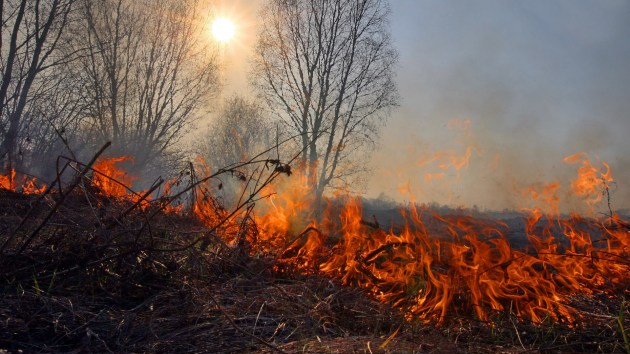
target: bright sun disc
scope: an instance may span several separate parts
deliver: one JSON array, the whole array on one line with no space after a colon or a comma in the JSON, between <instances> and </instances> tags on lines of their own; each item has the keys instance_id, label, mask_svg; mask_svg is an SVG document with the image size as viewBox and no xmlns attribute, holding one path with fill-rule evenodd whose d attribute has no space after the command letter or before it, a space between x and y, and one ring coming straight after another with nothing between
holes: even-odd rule
<instances>
[{"instance_id":1,"label":"bright sun disc","mask_svg":"<svg viewBox=\"0 0 630 354\"><path fill-rule=\"evenodd\" d=\"M223 42L227 42L232 39L235 33L235 27L232 21L228 19L224 18L218 18L213 22L212 29L212 34L218 41Z\"/></svg>"}]
</instances>

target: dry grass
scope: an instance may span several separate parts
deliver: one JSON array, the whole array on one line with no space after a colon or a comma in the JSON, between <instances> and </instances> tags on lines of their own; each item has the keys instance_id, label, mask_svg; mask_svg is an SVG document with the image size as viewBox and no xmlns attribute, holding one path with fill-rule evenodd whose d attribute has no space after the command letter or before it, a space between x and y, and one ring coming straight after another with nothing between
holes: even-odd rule
<instances>
[{"instance_id":1,"label":"dry grass","mask_svg":"<svg viewBox=\"0 0 630 354\"><path fill-rule=\"evenodd\" d=\"M630 330L628 309L621 306L622 298L597 297L575 297L572 304L584 314L580 325L572 328L551 323L531 324L514 317L509 311L497 313L492 322L484 323L454 314L442 325L404 321L402 314L371 299L361 290L342 286L335 281L316 275L302 275L286 270L278 273L276 260L267 255L248 255L237 247L226 246L220 236L230 228L210 232L194 218L161 211L159 202L142 209L127 201L109 198L87 184L80 185L60 203L59 191L40 196L0 190L0 244L5 244L0 260L0 352L51 353L121 353L231 353L254 352L317 353L512 353L626 352L621 329Z\"/></svg>"}]
</instances>

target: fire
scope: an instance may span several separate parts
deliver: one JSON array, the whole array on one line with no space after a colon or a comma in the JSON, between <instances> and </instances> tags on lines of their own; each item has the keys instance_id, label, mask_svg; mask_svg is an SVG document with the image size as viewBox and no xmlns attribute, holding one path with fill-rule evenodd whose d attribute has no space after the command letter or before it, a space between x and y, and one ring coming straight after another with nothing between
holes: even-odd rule
<instances>
[{"instance_id":1,"label":"fire","mask_svg":"<svg viewBox=\"0 0 630 354\"><path fill-rule=\"evenodd\" d=\"M533 211L527 223L526 233L534 249L528 251L511 248L506 235L507 225L498 221L486 221L464 216L435 216L436 225L425 225L418 210L412 206L407 225L401 233L367 230L359 223L361 216L360 206L355 201L348 204L342 213L343 235L333 256L321 265L320 270L326 274L339 277L345 283L365 287L381 300L400 306L410 317L443 320L451 313L460 313L473 309L479 319L488 320L494 311L514 311L518 316L541 322L546 318L572 323L577 313L567 303L570 296L575 293L591 294L595 290L604 292L623 287L627 280L628 264L619 261L628 258L627 232L604 230L598 222L575 217L557 224L550 220L544 220L541 212ZM606 241L607 247L596 246L595 240ZM444 233L433 235L428 230Z\"/></svg>"},{"instance_id":2,"label":"fire","mask_svg":"<svg viewBox=\"0 0 630 354\"><path fill-rule=\"evenodd\" d=\"M511 231L506 223L495 220L486 220L467 216L429 215L431 211L412 205L401 211L407 221L401 230L384 230L365 227L360 200L349 198L339 214L340 226L324 231L328 235L338 235L339 241L329 246L327 255L318 266L322 274L340 279L345 284L363 287L380 300L397 306L411 318L444 321L451 314L472 312L481 320L490 320L494 314L508 311L537 323L550 319L571 324L579 320L580 313L569 304L572 295L599 292L627 291L627 276L630 266L627 261L630 251L627 228L608 228L601 220L574 215L569 218L561 218L559 208L561 183L554 182L530 188L526 195L541 203L546 209L531 209L525 219L523 232L529 245L524 248L513 247L507 234ZM613 181L608 164L604 172L595 169L587 160L581 159L583 165L578 171L578 178L572 182L572 190L578 195L593 196L604 185ZM618 219L615 224L628 225ZM587 202L593 203L597 200L590 198Z\"/></svg>"},{"instance_id":3,"label":"fire","mask_svg":"<svg viewBox=\"0 0 630 354\"><path fill-rule=\"evenodd\" d=\"M453 151L447 150L441 151L437 151L430 156L418 159L416 165L420 167L434 164L438 170L442 171L454 170L458 177L462 169L466 169L468 167L473 150L473 146L467 146L465 152L460 155ZM444 171L438 173L444 175Z\"/></svg>"},{"instance_id":4,"label":"fire","mask_svg":"<svg viewBox=\"0 0 630 354\"><path fill-rule=\"evenodd\" d=\"M46 184L38 184L36 177L31 177L23 176L17 177L16 171L12 168L9 174L5 175L0 175L0 189L3 189L13 191L19 191L25 194L39 194L43 193L46 189Z\"/></svg>"},{"instance_id":5,"label":"fire","mask_svg":"<svg viewBox=\"0 0 630 354\"><path fill-rule=\"evenodd\" d=\"M7 190L11 190L14 191L15 189L14 181L15 179L15 174L16 174L14 169L11 169L10 173L6 175L0 175L0 188Z\"/></svg>"},{"instance_id":6,"label":"fire","mask_svg":"<svg viewBox=\"0 0 630 354\"><path fill-rule=\"evenodd\" d=\"M571 183L571 190L575 195L583 197L589 205L593 205L601 201L603 194L602 192L613 182L611 170L609 166L606 162L601 162L605 170L595 168L589 160L587 155L581 152L567 157L563 160L567 163L581 163L582 165L578 170L578 175Z\"/></svg>"},{"instance_id":7,"label":"fire","mask_svg":"<svg viewBox=\"0 0 630 354\"><path fill-rule=\"evenodd\" d=\"M252 252L272 253L280 264L305 272L314 272L338 279L345 284L364 288L376 298L397 307L411 319L446 321L451 314L473 314L481 320L488 321L505 311L541 324L545 319L572 324L580 319L580 313L570 305L570 296L579 293L626 291L630 243L626 230L605 227L600 220L579 217L561 218L559 208L561 184L557 182L532 186L525 194L541 204L544 209L530 209L524 217L524 248L513 247L508 236L510 226L502 221L481 219L463 215L436 215L431 211L413 204L400 211L407 223L399 229L384 230L363 220L362 206L359 199L341 196L331 200L319 221L311 220L313 205L307 179L299 170L289 180L267 188L261 194L271 196L263 201L255 217L256 231L247 235ZM577 180L590 180L596 186L596 181L613 181L608 170L600 174L584 161ZM201 210L210 210L199 203L195 212L210 225L217 221L202 215ZM468 153L459 160L449 160L449 166L464 168Z\"/></svg>"},{"instance_id":8,"label":"fire","mask_svg":"<svg viewBox=\"0 0 630 354\"><path fill-rule=\"evenodd\" d=\"M317 231L320 227L313 219L313 206L314 200L309 188L309 182L305 172L305 168L297 168L293 173L290 180L280 181L275 185L270 185L262 191L261 195L269 195L258 208L261 214L255 218L259 231L258 238L259 250L293 256L292 263L296 263L297 267L306 271L316 269L316 262L325 240L323 234ZM327 217L322 218L322 224L326 223Z\"/></svg>"},{"instance_id":9,"label":"fire","mask_svg":"<svg viewBox=\"0 0 630 354\"><path fill-rule=\"evenodd\" d=\"M388 230L381 229L377 222L365 222L360 199L341 195L327 201L328 205L316 220L308 179L296 168L291 178L266 187L259 194L268 197L259 201L255 209L250 208L231 214L220 206L213 194L213 180L202 178L210 175L210 167L199 167L190 211L233 247L248 245L247 252L269 254L276 258L279 270L289 267L338 279L345 284L363 288L377 299L399 308L408 318L444 322L453 314L471 314L484 321L489 321L505 312L539 323L548 319L569 324L579 323L582 314L569 304L573 294L591 295L596 292L628 294L628 274L630 270L630 225L616 214L604 220L578 216L560 217L559 206L561 184L557 182L533 186L523 194L547 207L527 209L521 230L511 230L509 223L465 215L439 215L427 208L411 204L400 211L406 223ZM604 170L596 169L582 153L565 158L568 163L582 162L576 177L571 183L571 190L592 205L601 190L613 181L609 166L603 162ZM130 195L128 188L135 179L118 168L117 164L130 160L129 156L100 160L94 167L93 183L108 196L125 197ZM0 177L0 187L9 189L16 177L12 175ZM514 246L515 239L509 236L518 231L523 235L522 246ZM464 167L470 153L461 160L451 161L453 166ZM169 190L176 182L168 181L164 189ZM174 211L184 212L183 206Z\"/></svg>"},{"instance_id":10,"label":"fire","mask_svg":"<svg viewBox=\"0 0 630 354\"><path fill-rule=\"evenodd\" d=\"M533 200L537 202L541 203L541 207L547 208L546 214L559 216L560 214L559 203L560 205L560 200L558 193L561 187L560 183L556 182L551 182L553 183L543 184L544 185L536 184L531 186L521 194L526 197L529 196Z\"/></svg>"},{"instance_id":11,"label":"fire","mask_svg":"<svg viewBox=\"0 0 630 354\"><path fill-rule=\"evenodd\" d=\"M176 179L170 179L165 182L164 190L163 195L164 197L168 197L172 195L173 194L173 190L178 184L178 180ZM184 210L184 204L179 203L178 205L169 204L164 207L165 212L170 213L182 213Z\"/></svg>"},{"instance_id":12,"label":"fire","mask_svg":"<svg viewBox=\"0 0 630 354\"><path fill-rule=\"evenodd\" d=\"M141 198L145 191L136 192L132 189L133 183L138 177L130 175L122 169L117 166L125 162L133 163L133 158L130 156L122 156L99 159L92 168L94 172L92 178L92 184L99 189L102 194L106 196L121 199L128 200L135 204L137 202L141 209L149 206L149 201Z\"/></svg>"},{"instance_id":13,"label":"fire","mask_svg":"<svg viewBox=\"0 0 630 354\"><path fill-rule=\"evenodd\" d=\"M117 167L118 164L128 161L132 163L133 159L131 156L121 156L101 159L94 164L93 169L95 172L92 181L93 185L100 189L107 195L113 197L123 197L129 194L129 189L132 185L133 181L137 179L136 177L128 175L125 171Z\"/></svg>"}]
</instances>

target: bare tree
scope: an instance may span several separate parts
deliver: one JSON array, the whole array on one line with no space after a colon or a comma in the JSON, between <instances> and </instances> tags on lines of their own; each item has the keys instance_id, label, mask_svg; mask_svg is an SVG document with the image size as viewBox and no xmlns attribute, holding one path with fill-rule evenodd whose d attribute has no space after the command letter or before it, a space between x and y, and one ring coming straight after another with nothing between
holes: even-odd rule
<instances>
[{"instance_id":1,"label":"bare tree","mask_svg":"<svg viewBox=\"0 0 630 354\"><path fill-rule=\"evenodd\" d=\"M41 120L36 115L33 102L41 102L45 94L50 91L51 80L41 80L50 69L68 61L69 58L57 55L62 35L66 29L75 0L30 0L8 1L1 0L0 5L0 15L2 22L2 28L0 32L0 62L2 74L2 82L0 86L0 136L3 140L0 144L0 158L3 162L4 168L10 168L19 163L18 159L22 143L28 145L30 141L27 133L31 126L41 124Z\"/></svg>"},{"instance_id":2,"label":"bare tree","mask_svg":"<svg viewBox=\"0 0 630 354\"><path fill-rule=\"evenodd\" d=\"M92 132L101 140L112 140L115 154L131 154L135 159L136 168L140 169L155 162L172 148L197 119L200 110L218 89L217 78L217 69L214 53L208 42L204 42L202 19L197 14L196 4L191 1L165 0L83 0L85 28L81 30L83 41L87 41L90 52L81 62L83 79L87 84L85 99L87 121L91 123Z\"/></svg>"},{"instance_id":3,"label":"bare tree","mask_svg":"<svg viewBox=\"0 0 630 354\"><path fill-rule=\"evenodd\" d=\"M283 139L276 135L276 125L268 119L262 106L254 100L235 95L225 100L221 110L209 124L207 133L202 136L199 140L197 152L206 160L212 170L232 166L237 163L249 160L263 151L272 147L276 143L276 138ZM225 203L229 205L237 200L242 186L239 182L240 175L236 175L235 178L222 179L221 184ZM255 165L241 167L239 172L248 175L252 173Z\"/></svg>"},{"instance_id":4,"label":"bare tree","mask_svg":"<svg viewBox=\"0 0 630 354\"><path fill-rule=\"evenodd\" d=\"M301 135L302 159L309 167L308 176L319 206L325 187L345 187L363 168L356 160L358 153L373 145L379 129L392 107L397 106L398 96L393 77L398 54L392 47L388 26L389 9L386 0L270 0L264 8L262 16L265 20L259 36L254 67L254 83L272 108L284 121L290 132Z\"/></svg>"},{"instance_id":5,"label":"bare tree","mask_svg":"<svg viewBox=\"0 0 630 354\"><path fill-rule=\"evenodd\" d=\"M39 84L33 92L31 104L23 114L25 129L21 129L20 150L23 161L24 170L43 178L50 178L55 174L56 157L63 153L68 156L83 157L82 153L92 154L94 151L85 151L87 142L81 128L83 103L81 98L85 91L85 87L75 77L72 71L77 69L71 59L67 65L59 65L52 68L39 78ZM61 56L69 59L80 52L74 52L67 56L63 47Z\"/></svg>"},{"instance_id":6,"label":"bare tree","mask_svg":"<svg viewBox=\"0 0 630 354\"><path fill-rule=\"evenodd\" d=\"M272 146L275 136L274 126L265 116L262 108L257 102L235 95L226 100L222 109L213 121L209 125L208 133L203 136L200 143L200 152L210 164L212 168L219 168L231 165L235 163L247 160L264 150Z\"/></svg>"}]
</instances>

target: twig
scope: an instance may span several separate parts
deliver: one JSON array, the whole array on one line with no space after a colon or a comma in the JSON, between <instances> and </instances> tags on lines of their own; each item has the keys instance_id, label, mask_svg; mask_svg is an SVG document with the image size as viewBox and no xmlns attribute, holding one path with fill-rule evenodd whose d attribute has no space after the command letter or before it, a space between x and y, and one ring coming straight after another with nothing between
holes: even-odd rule
<instances>
[{"instance_id":1,"label":"twig","mask_svg":"<svg viewBox=\"0 0 630 354\"><path fill-rule=\"evenodd\" d=\"M364 220L362 219L360 220L360 224L371 227L371 228L376 230L380 230L380 225L375 215L371 215L373 216L373 221Z\"/></svg>"},{"instance_id":2,"label":"twig","mask_svg":"<svg viewBox=\"0 0 630 354\"><path fill-rule=\"evenodd\" d=\"M510 317L510 321L515 331L515 333L519 342L521 346L524 350L527 350L523 343L517 327L511 315ZM510 312L509 310L510 316L512 313L512 309L513 303L511 300L510 305Z\"/></svg>"},{"instance_id":3,"label":"twig","mask_svg":"<svg viewBox=\"0 0 630 354\"><path fill-rule=\"evenodd\" d=\"M236 324L233 319L229 316L212 295L209 295L211 301L214 303L217 308L237 331L254 339L260 343L268 347L273 350L283 354L288 354L288 353L276 346L268 342L252 333L247 332Z\"/></svg>"},{"instance_id":4,"label":"twig","mask_svg":"<svg viewBox=\"0 0 630 354\"><path fill-rule=\"evenodd\" d=\"M621 307L619 313L617 317L617 321L624 343L627 354L630 354L630 341L627 335L624 325L625 302L625 298L622 298Z\"/></svg>"},{"instance_id":5,"label":"twig","mask_svg":"<svg viewBox=\"0 0 630 354\"><path fill-rule=\"evenodd\" d=\"M61 181L61 176L69 165L68 161L59 172L59 161L62 156L58 156L57 159L56 168L57 174L55 180L49 184L47 188L37 198L34 203L31 204L32 206L26 214L21 220L17 227L14 228L12 232L10 237L8 237L0 248L0 254L2 254L7 246L12 242L15 237L17 233L26 223L26 222L31 216L35 209L32 205L36 205L48 195L50 194L54 186L58 181L59 185L59 194L61 195L62 190Z\"/></svg>"},{"instance_id":6,"label":"twig","mask_svg":"<svg viewBox=\"0 0 630 354\"><path fill-rule=\"evenodd\" d=\"M41 230L64 202L65 198L69 195L78 184L98 158L111 144L111 142L107 142L94 156L92 159L84 168L70 185L65 193L60 193L60 197L53 207L44 219L25 241L16 254L21 254L30 244ZM18 228L17 228L0 249L1 254L4 250L5 246L16 236Z\"/></svg>"},{"instance_id":7,"label":"twig","mask_svg":"<svg viewBox=\"0 0 630 354\"><path fill-rule=\"evenodd\" d=\"M70 273L78 270L87 268L96 265L100 264L107 261L132 254L137 252L137 250L130 250L123 252L108 256L83 264L76 265L61 271L55 271L51 274L52 273L45 274L40 276L39 279L47 279L52 277L56 277Z\"/></svg>"},{"instance_id":8,"label":"twig","mask_svg":"<svg viewBox=\"0 0 630 354\"><path fill-rule=\"evenodd\" d=\"M42 112L42 115L46 120L51 125L55 132L61 140L66 148L68 152L69 152L73 159L77 160L76 156L70 147L70 146L67 140L62 134L66 131L63 127L61 132L49 118L46 114Z\"/></svg>"},{"instance_id":9,"label":"twig","mask_svg":"<svg viewBox=\"0 0 630 354\"><path fill-rule=\"evenodd\" d=\"M610 190L609 186L604 177L602 177L602 181L604 188L604 192L606 195L607 200L607 204L609 215L608 215L611 222L612 224L613 218L613 213L611 203L611 199Z\"/></svg>"},{"instance_id":10,"label":"twig","mask_svg":"<svg viewBox=\"0 0 630 354\"><path fill-rule=\"evenodd\" d=\"M14 228L10 236L8 237L0 248L0 254L2 254L7 246L12 242L15 237L17 233L30 217L35 209L34 207L31 207L29 211L26 214L20 221L17 227ZM52 191L52 186L55 182L51 183L43 193L38 196L38 197L32 205L36 205L48 195Z\"/></svg>"},{"instance_id":11,"label":"twig","mask_svg":"<svg viewBox=\"0 0 630 354\"><path fill-rule=\"evenodd\" d=\"M256 326L257 328L257 323L262 312L263 308L266 303L267 302L263 302L261 305L261 306L256 317L256 318L252 332L254 334L255 334Z\"/></svg>"},{"instance_id":12,"label":"twig","mask_svg":"<svg viewBox=\"0 0 630 354\"><path fill-rule=\"evenodd\" d=\"M394 249L396 247L404 247L411 246L411 244L407 242L389 242L379 247L361 259L367 265L373 263L377 260L380 253Z\"/></svg>"},{"instance_id":13,"label":"twig","mask_svg":"<svg viewBox=\"0 0 630 354\"><path fill-rule=\"evenodd\" d=\"M146 198L158 188L164 181L160 178L150 189L141 196L140 197L135 203L123 212L110 223L106 228L109 229L115 226L116 220L120 221L121 220L125 217L138 206L143 202L148 200Z\"/></svg>"},{"instance_id":14,"label":"twig","mask_svg":"<svg viewBox=\"0 0 630 354\"><path fill-rule=\"evenodd\" d=\"M322 234L321 231L316 228L312 226L309 226L299 234L292 239L285 247L282 252L279 253L282 258L285 254L295 242L312 231L317 233L321 238Z\"/></svg>"}]
</instances>

